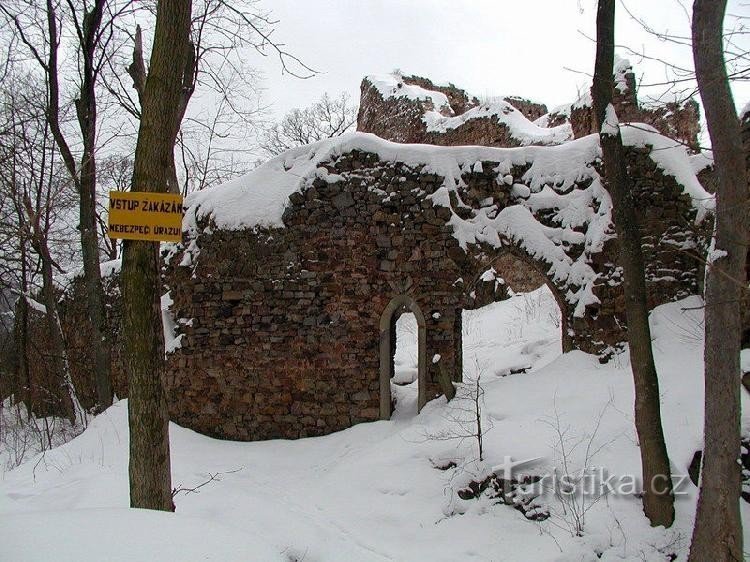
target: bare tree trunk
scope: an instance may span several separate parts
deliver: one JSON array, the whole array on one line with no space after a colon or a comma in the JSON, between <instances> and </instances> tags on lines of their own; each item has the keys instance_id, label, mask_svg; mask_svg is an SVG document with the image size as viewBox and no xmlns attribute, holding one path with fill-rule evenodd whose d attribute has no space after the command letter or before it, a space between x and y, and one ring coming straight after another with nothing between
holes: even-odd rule
<instances>
[{"instance_id":1,"label":"bare tree trunk","mask_svg":"<svg viewBox=\"0 0 750 562\"><path fill-rule=\"evenodd\" d=\"M62 403L62 409L72 424L76 422L77 408L77 399L68 368L64 339L60 323L53 283L52 261L47 247L40 248L37 244L36 250L42 261L42 291L45 308L45 324L47 333L48 345L46 352L51 359L49 363L52 369L54 379L59 381L60 389L59 396Z\"/></svg>"},{"instance_id":2,"label":"bare tree trunk","mask_svg":"<svg viewBox=\"0 0 750 562\"><path fill-rule=\"evenodd\" d=\"M727 0L696 0L693 5L692 36L696 77L704 107L718 178L716 201L715 249L710 257L705 290L705 406L704 449L699 497L689 558L690 562L728 562L743 560L742 529L739 506L741 479L741 465L738 458L740 443L740 367L739 360L741 327L740 298L746 275L748 182L740 130L724 62L722 28Z\"/></svg>"},{"instance_id":3,"label":"bare tree trunk","mask_svg":"<svg viewBox=\"0 0 750 562\"><path fill-rule=\"evenodd\" d=\"M97 109L96 103L94 58L98 44L103 11L106 0L95 0L91 10L84 9L81 27L77 27L79 42L79 54L83 64L82 80L79 96L75 101L77 118L82 139L83 150L79 169L60 125L60 101L58 51L60 41L56 8L52 0L47 0L47 31L50 45L48 59L44 68L47 74L49 95L47 117L51 131L56 141L67 170L73 179L79 194L79 221L88 317L90 324L94 358L94 374L97 393L97 410L106 409L112 402L110 363L111 345L105 324L103 287L99 262L98 235L96 227L96 163L95 154Z\"/></svg>"},{"instance_id":4,"label":"bare tree trunk","mask_svg":"<svg viewBox=\"0 0 750 562\"><path fill-rule=\"evenodd\" d=\"M104 301L104 292L101 274L95 211L96 198L95 193L96 181L93 150L88 157L90 163L83 165L80 194L80 224L81 242L84 270L84 280L87 298L87 311L90 322L94 359L94 372L98 411L102 411L112 404L111 365L111 343L106 324ZM87 172L85 168L93 168Z\"/></svg>"},{"instance_id":5,"label":"bare tree trunk","mask_svg":"<svg viewBox=\"0 0 750 562\"><path fill-rule=\"evenodd\" d=\"M54 394L60 401L62 410L74 425L77 414L82 412L69 370L67 356L54 287L53 270L55 264L49 248L48 237L50 231L49 208L52 203L51 190L54 178L52 165L47 168L47 127L45 127L39 175L33 190L27 191L25 186L23 193L16 195L25 211L25 221L31 246L41 261L42 285L42 297L45 308L45 323L47 334L47 343L46 350L53 379L60 383Z\"/></svg>"},{"instance_id":6,"label":"bare tree trunk","mask_svg":"<svg viewBox=\"0 0 750 562\"><path fill-rule=\"evenodd\" d=\"M743 348L750 347L750 290L745 290L741 296L741 316L742 328L741 345ZM748 186L750 190L750 112L746 112L741 121L741 135L748 181ZM746 281L750 280L750 244L748 244L746 255L745 267ZM750 236L750 201L748 201L748 208L745 214L746 218L746 228ZM750 393L750 373L744 380L745 386Z\"/></svg>"},{"instance_id":7,"label":"bare tree trunk","mask_svg":"<svg viewBox=\"0 0 750 562\"><path fill-rule=\"evenodd\" d=\"M632 191L629 186L621 135L611 103L613 92L615 0L599 0L597 16L597 50L592 95L597 126L599 130L604 168L604 181L613 201L613 212L619 247L619 262L624 272L624 288L630 357L635 389L635 423L640 446L644 494L643 499L644 511L653 526L671 526L674 520L674 502L669 461L661 424L659 385L651 344L644 265L641 247L641 238ZM615 123L604 122L608 116Z\"/></svg>"},{"instance_id":8,"label":"bare tree trunk","mask_svg":"<svg viewBox=\"0 0 750 562\"><path fill-rule=\"evenodd\" d=\"M173 510L170 467L167 403L163 384L164 368L164 346L160 305L161 280L158 242L125 241L122 273L124 314L123 323L125 365L129 383L130 462L129 470L131 506L169 511ZM180 98L182 93L184 68L189 59L190 37L191 0L160 0L157 9L156 26L149 73L144 86L141 119L135 157L132 191L165 192L170 181L176 132L174 124L178 116Z\"/></svg>"},{"instance_id":9,"label":"bare tree trunk","mask_svg":"<svg viewBox=\"0 0 750 562\"><path fill-rule=\"evenodd\" d=\"M17 397L16 402L22 401L24 403L28 417L30 418L32 410L31 395L31 383L29 371L28 352L28 304L25 298L20 298L17 307L17 319L15 323L16 329L16 342L18 357L18 391L21 397ZM21 267L21 291L26 295L28 291L28 276L26 248L26 240L21 236L20 243Z\"/></svg>"},{"instance_id":10,"label":"bare tree trunk","mask_svg":"<svg viewBox=\"0 0 750 562\"><path fill-rule=\"evenodd\" d=\"M104 303L104 293L101 275L96 216L96 162L95 153L97 114L95 83L94 58L106 0L95 0L91 10L84 13L82 30L83 36L81 48L83 63L83 80L79 97L76 101L76 112L83 140L83 149L80 168L80 224L80 228L88 311L94 344L94 360L95 382L99 410L104 410L112 404L111 367L111 345L107 330Z\"/></svg>"}]
</instances>

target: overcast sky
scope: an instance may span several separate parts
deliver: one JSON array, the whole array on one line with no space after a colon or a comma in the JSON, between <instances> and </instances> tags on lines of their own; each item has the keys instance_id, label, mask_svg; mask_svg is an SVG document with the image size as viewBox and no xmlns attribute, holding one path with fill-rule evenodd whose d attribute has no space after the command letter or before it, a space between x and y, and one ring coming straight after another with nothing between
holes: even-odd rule
<instances>
[{"instance_id":1,"label":"overcast sky","mask_svg":"<svg viewBox=\"0 0 750 562\"><path fill-rule=\"evenodd\" d=\"M580 72L592 74L596 46L587 37L595 36L596 0L261 0L260 6L270 11L279 22L274 37L320 73L307 81L281 75L279 62L270 56L265 59L254 56L250 63L264 73L264 101L277 116L292 108L306 106L325 92L335 94L346 90L357 100L361 78L367 74L386 73L396 69L430 78L437 82L451 82L478 96L519 95L554 106L575 100L578 90L588 89L591 79ZM617 42L652 57L661 58L692 69L692 55L689 48L656 38L649 34L624 11L622 2L618 2ZM633 14L646 20L654 29L688 37L690 2L674 0L624 0L624 4ZM660 63L649 61L624 49L618 49L618 54L629 59L636 68L636 75L646 83L662 82L671 77ZM750 16L749 0L729 0L729 13ZM735 87L736 104L741 107L750 99L750 89L746 83ZM663 86L651 89L652 94L661 93ZM748 50L748 40L744 38L744 49Z\"/></svg>"}]
</instances>

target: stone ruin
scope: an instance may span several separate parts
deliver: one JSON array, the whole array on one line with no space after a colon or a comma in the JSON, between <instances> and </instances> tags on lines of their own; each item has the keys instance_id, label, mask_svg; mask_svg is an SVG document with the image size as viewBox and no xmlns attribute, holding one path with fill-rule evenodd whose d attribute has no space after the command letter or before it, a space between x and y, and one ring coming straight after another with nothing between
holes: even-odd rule
<instances>
[{"instance_id":1,"label":"stone ruin","mask_svg":"<svg viewBox=\"0 0 750 562\"><path fill-rule=\"evenodd\" d=\"M330 433L357 423L390 418L396 318L406 310L414 313L418 326L418 402L420 408L462 377L462 312L506 297L508 288L524 291L547 284L561 309L563 350L579 349L607 358L626 340L622 272L617 265L618 247L611 220L611 201L600 180L598 136L576 136L573 119L548 128L546 107L513 97L485 105L452 86L438 88L426 79L392 76L364 78L358 132L289 151L229 184L192 195L187 202L184 243L164 246L164 280L171 302L166 384L172 421L208 435L241 440L302 437ZM700 291L702 275L696 255L704 251L711 199L694 176L687 150L650 126L623 128L629 176L640 213L650 307ZM76 382L88 378L84 347L71 361ZM126 384L115 366L117 395L126 396ZM75 326L76 311L67 309L65 323ZM110 308L113 319L119 310L115 297Z\"/></svg>"},{"instance_id":2,"label":"stone ruin","mask_svg":"<svg viewBox=\"0 0 750 562\"><path fill-rule=\"evenodd\" d=\"M528 145L551 145L596 133L591 98L588 91L573 102L559 106L548 112L546 105L515 96L506 96L493 101L483 102L451 84L440 86L423 77L395 75L369 76L362 81L358 130L373 133L387 140L404 143L421 143L447 146L475 144L485 146L510 147ZM616 58L613 104L620 121L644 124L681 143L693 154L699 153L700 116L698 103L691 98L681 102L643 103L638 100L635 74L628 60ZM514 112L526 119L512 119ZM519 120L525 130L518 132Z\"/></svg>"}]
</instances>

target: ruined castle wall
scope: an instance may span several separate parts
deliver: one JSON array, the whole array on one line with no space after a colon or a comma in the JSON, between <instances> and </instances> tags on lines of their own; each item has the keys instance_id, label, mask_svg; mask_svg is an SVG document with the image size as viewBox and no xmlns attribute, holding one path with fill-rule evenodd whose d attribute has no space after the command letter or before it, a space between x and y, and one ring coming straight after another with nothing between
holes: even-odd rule
<instances>
[{"instance_id":1,"label":"ruined castle wall","mask_svg":"<svg viewBox=\"0 0 750 562\"><path fill-rule=\"evenodd\" d=\"M92 407L96 402L96 389L93 374L95 343L89 326L84 283L82 276L73 278L66 288L65 298L60 301L60 314L64 319L63 330L68 352L68 361L72 379L82 406L87 409ZM119 276L119 268L113 271L106 271L102 278L104 288L106 320L105 333L109 334L112 345L111 368L113 391L118 398L127 397L127 383L122 361L121 319L122 315Z\"/></svg>"},{"instance_id":2,"label":"ruined castle wall","mask_svg":"<svg viewBox=\"0 0 750 562\"><path fill-rule=\"evenodd\" d=\"M350 181L330 184L318 179L302 194L293 195L294 203L285 213L285 229L215 233L199 237L200 252L195 269L174 267L168 276L176 316L191 320L184 328L183 346L171 357L167 381L172 420L210 435L246 439L318 435L346 428L357 422L379 419L379 325L381 315L393 296L409 293L416 301L427 321L428 399L438 395L437 366L430 360L437 353L448 372L455 368L453 328L464 294L453 286L462 273L450 256L460 251L444 212L410 193L415 187L433 192L439 185L439 178L422 178L402 165L373 167L375 155L350 155L338 161L337 173L351 173ZM375 183L391 193L391 204L382 204L383 196L369 189ZM367 168L369 177L354 177Z\"/></svg>"},{"instance_id":3,"label":"ruined castle wall","mask_svg":"<svg viewBox=\"0 0 750 562\"><path fill-rule=\"evenodd\" d=\"M500 147L520 147L523 143L513 135L508 126L493 115L472 118L453 128L443 131L429 131L426 123L423 118L426 111L438 111L445 112L447 108L434 108L431 102L409 99L405 97L391 96L384 98L376 87L365 78L361 86L360 106L357 123L357 131L372 133L384 139L399 143L422 144L445 146L474 145ZM412 84L428 90L445 94L451 105L452 113L444 116L462 115L480 104L476 98L469 99L465 92L454 87L436 86L426 79L417 77L401 77L403 84ZM530 120L534 120L546 113L546 106L518 97L507 97L503 99Z\"/></svg>"},{"instance_id":4,"label":"ruined castle wall","mask_svg":"<svg viewBox=\"0 0 750 562\"><path fill-rule=\"evenodd\" d=\"M681 143L694 153L699 152L700 114L698 103L691 98L683 102L670 102L645 106L639 103L634 74L630 72L624 75L624 81L619 88L614 88L612 102L620 123L643 123L654 128L660 133ZM597 134L592 106L585 102L571 107L570 120L574 138L580 138L595 133ZM549 125L561 123L560 118L550 121Z\"/></svg>"},{"instance_id":5,"label":"ruined castle wall","mask_svg":"<svg viewBox=\"0 0 750 562\"><path fill-rule=\"evenodd\" d=\"M71 377L81 406L88 410L96 404L96 393L93 369L95 344L89 327L83 278L79 276L64 280L67 284L58 303L66 349L66 358ZM44 315L38 311L30 310L28 340L26 353L28 360L28 389L20 391L30 397L33 411L38 415L65 415L65 402L67 398L67 390L63 385L63 378L53 370ZM122 348L120 334L121 303L119 289L119 278L117 274L103 275L107 329L112 338L113 346L111 369L115 394L121 398L127 395L127 385L122 367L121 354Z\"/></svg>"},{"instance_id":6,"label":"ruined castle wall","mask_svg":"<svg viewBox=\"0 0 750 562\"><path fill-rule=\"evenodd\" d=\"M547 113L547 108L545 104L538 103L527 99L516 96L509 96L502 99L517 109L530 121L535 121Z\"/></svg>"},{"instance_id":7,"label":"ruined castle wall","mask_svg":"<svg viewBox=\"0 0 750 562\"><path fill-rule=\"evenodd\" d=\"M381 160L377 154L353 150L321 164L327 174L314 174L299 192L293 192L283 217L284 228L221 230L204 218L193 238L166 259L164 280L174 302L170 311L176 321L181 346L168 355L165 382L172 421L212 436L243 440L299 437L325 434L380 417L380 319L392 299L404 294L415 301L426 321L426 399L440 395L440 370L456 381L462 378L461 310L476 308L504 295L483 286L481 275L491 268L515 291L531 290L546 282L561 307L563 346L605 355L625 340L625 310L616 238L611 237L600 252L592 252L586 260L598 276L592 291L601 303L588 305L583 316L576 316L569 294L580 288L555 278L549 264L505 237L499 246L478 242L461 249L452 224L487 212L530 204L528 198L545 186L520 189L532 164L516 164L507 169L497 161L483 161L463 169L449 206L437 205L429 198L444 186L444 178L420 165ZM696 213L681 187L652 162L648 148L627 148L627 161L643 233L651 307L698 291L700 272L691 252L700 250L706 233L692 226ZM61 308L74 380L84 405L92 404L94 394L90 336L85 333L83 287L76 279L68 289ZM114 372L116 393L122 398L127 392L120 361L119 296L115 276L107 279L109 321L115 336ZM534 218L548 228L561 228L561 207L536 210ZM591 187L591 175L564 189L556 185L553 198L582 194ZM574 259L586 248L570 243L565 250Z\"/></svg>"},{"instance_id":8,"label":"ruined castle wall","mask_svg":"<svg viewBox=\"0 0 750 562\"><path fill-rule=\"evenodd\" d=\"M460 310L483 305L477 298L475 281L491 266L512 284L533 277L530 284L548 283L562 307L565 345L599 353L623 340L624 304L614 241L609 242L593 263L600 276L595 292L603 304L590 307L585 317L576 318L564 295L568 289L547 276L548 267L509 242L502 249L479 244L461 250L448 222L455 209L437 206L424 197L440 188L443 178L397 162L380 162L376 154L351 152L326 165L339 180L315 179L303 192L293 194L284 217L286 228L232 231L205 229L195 240L200 252L180 267L184 254L171 257L166 278L174 303L172 311L179 320L183 346L169 356L167 382L171 419L208 435L245 440L320 435L379 418L379 325L382 313L394 296L406 294L415 300L426 320L427 399L440 395L439 368L444 368L455 381L461 378ZM691 232L677 232L676 226L695 217L690 202L672 178L661 174L643 148L629 155L631 174L641 175L637 188L645 219L650 298L652 306L695 291L697 273L675 246L695 243ZM482 171L466 171L460 194L470 213L490 196L499 208L521 202L509 185L497 183L496 162L483 162ZM512 177L521 178L528 166L513 168ZM552 213L538 218L554 226ZM572 189L586 189L586 182Z\"/></svg>"}]
</instances>

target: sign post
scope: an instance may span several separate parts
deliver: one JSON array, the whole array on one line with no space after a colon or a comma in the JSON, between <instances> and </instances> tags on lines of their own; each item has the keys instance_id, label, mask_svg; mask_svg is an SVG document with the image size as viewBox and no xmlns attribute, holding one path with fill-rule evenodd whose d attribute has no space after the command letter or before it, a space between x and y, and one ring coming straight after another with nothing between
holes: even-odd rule
<instances>
[{"instance_id":1,"label":"sign post","mask_svg":"<svg viewBox=\"0 0 750 562\"><path fill-rule=\"evenodd\" d=\"M182 242L183 197L178 194L168 193L130 192L110 191L108 226L108 234L110 238L137 240L175 242Z\"/></svg>"}]
</instances>

